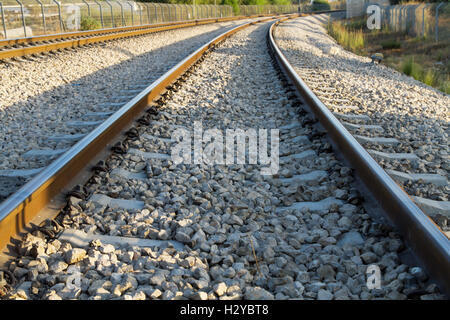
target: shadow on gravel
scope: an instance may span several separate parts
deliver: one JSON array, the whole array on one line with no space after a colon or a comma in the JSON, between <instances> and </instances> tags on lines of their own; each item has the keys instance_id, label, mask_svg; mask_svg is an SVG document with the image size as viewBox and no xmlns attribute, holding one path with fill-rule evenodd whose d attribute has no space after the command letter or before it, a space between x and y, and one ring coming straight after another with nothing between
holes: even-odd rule
<instances>
[{"instance_id":1,"label":"shadow on gravel","mask_svg":"<svg viewBox=\"0 0 450 320\"><path fill-rule=\"evenodd\" d=\"M331 44L326 41L318 40L313 43L318 48L314 50L306 49L302 46L294 48L281 48L284 54L294 67L302 67L302 60L298 57L304 57L304 61L311 71L324 69L328 72L343 75L331 81L326 85L337 88L337 98L344 97L350 100L349 104L361 108L357 110L348 110L349 114L358 114L370 116L370 120L363 123L383 126L383 132L374 134L366 131L350 132L365 136L376 136L399 139L401 144L395 146L383 146L379 144L363 144L367 148L390 153L414 153L422 160L418 162L406 160L378 160L382 167L399 171L411 173L436 173L445 176L449 179L450 165L447 152L448 146L449 125L445 112L446 106L442 104L445 98L445 94L424 84L385 66L377 66L369 62L361 62L355 57L349 57L338 54L338 62L334 53L329 53ZM419 196L440 201L448 201L449 187L429 184L424 188L416 183L407 183L402 185L408 194ZM299 41L297 39L276 36L277 42L284 41ZM353 89L357 81L361 81L357 95ZM423 110L423 115L417 116L417 110ZM391 76L397 72L398 80ZM330 103L322 99L326 106ZM354 125L359 122L350 120ZM306 81L306 75L300 75ZM345 109L340 113L347 113ZM320 63L316 62L319 57Z\"/></svg>"},{"instance_id":2,"label":"shadow on gravel","mask_svg":"<svg viewBox=\"0 0 450 320\"><path fill-rule=\"evenodd\" d=\"M23 101L10 105L0 105L0 123L9 129L0 131L0 161L6 169L15 169L26 168L17 163L24 161L20 156L27 151L38 148L49 149L66 148L76 143L58 142L50 142L45 139L50 135L85 133L91 131L93 127L83 129L69 128L64 125L65 121L78 120L93 120L81 117L88 111L99 111L98 104L106 102L114 102L113 97L123 95L120 91L126 89L133 89L134 84L145 82L149 85L207 41L202 40L206 36L210 40L227 30L231 29L240 23L226 27L216 26L215 30L183 40L167 46L135 56L127 50L115 45L110 50L121 52L131 58L78 79L31 97ZM4 192L0 192L0 203L28 180L27 178L12 189L10 184L1 184L0 189L7 188ZM37 168L47 165L52 161L35 161L25 169ZM19 67L26 68L29 62L21 62ZM119 75L125 75L126 80L120 81ZM5 63L0 69L11 68ZM15 88L14 92L21 92L23 88ZM162 36L170 31L158 33L158 36ZM24 121L24 112L29 121ZM54 75L54 79L59 79L60 75ZM183 51L177 49L181 47L186 47ZM47 59L59 59L58 56ZM81 66L74 61L77 68ZM148 70L143 72L143 67ZM90 50L81 48L78 50Z\"/></svg>"}]
</instances>

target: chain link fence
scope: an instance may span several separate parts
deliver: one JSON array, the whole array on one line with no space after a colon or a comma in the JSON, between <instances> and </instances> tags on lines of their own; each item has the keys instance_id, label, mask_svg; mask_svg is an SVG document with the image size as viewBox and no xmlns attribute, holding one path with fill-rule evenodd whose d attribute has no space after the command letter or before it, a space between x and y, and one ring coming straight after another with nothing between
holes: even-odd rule
<instances>
[{"instance_id":1,"label":"chain link fence","mask_svg":"<svg viewBox=\"0 0 450 320\"><path fill-rule=\"evenodd\" d=\"M386 5L386 0L347 0L347 18L351 18L365 16L367 11L367 7L371 5L379 5L381 16L381 24L382 28L396 32L403 32L415 37L429 38L433 37L436 42L446 42L450 41L450 3L446 2L398 5Z\"/></svg>"},{"instance_id":2,"label":"chain link fence","mask_svg":"<svg viewBox=\"0 0 450 320\"><path fill-rule=\"evenodd\" d=\"M381 10L381 21L383 27L396 32L405 32L412 36L428 38L434 37L436 42L445 41L450 41L450 4L447 2L443 2L439 3L431 3L411 5L401 5L382 7Z\"/></svg>"},{"instance_id":3,"label":"chain link fence","mask_svg":"<svg viewBox=\"0 0 450 320\"><path fill-rule=\"evenodd\" d=\"M0 0L0 38L9 39L75 31L126 26L135 26L149 24L197 19L229 17L237 15L248 15L293 13L299 11L299 5L243 5L235 8L225 5L195 5L140 2L121 0L64 0L60 1L54 0ZM300 11L304 12L314 10L309 6L303 6Z\"/></svg>"}]
</instances>

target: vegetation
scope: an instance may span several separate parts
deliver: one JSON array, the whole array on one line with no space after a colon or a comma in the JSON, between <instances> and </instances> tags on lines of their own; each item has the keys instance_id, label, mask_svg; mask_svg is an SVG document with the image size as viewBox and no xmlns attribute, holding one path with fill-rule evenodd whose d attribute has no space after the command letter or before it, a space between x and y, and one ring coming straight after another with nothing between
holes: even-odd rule
<instances>
[{"instance_id":1,"label":"vegetation","mask_svg":"<svg viewBox=\"0 0 450 320\"><path fill-rule=\"evenodd\" d=\"M385 27L380 30L368 30L366 26L366 18L357 18L341 21L335 21L330 23L327 28L330 35L340 44L345 48L357 54L369 56L377 52L382 53L384 57L383 63L393 68L426 84L434 87L450 95L450 45L448 41L435 42L433 37L420 37L412 36L402 32L396 32Z\"/></svg>"},{"instance_id":2,"label":"vegetation","mask_svg":"<svg viewBox=\"0 0 450 320\"><path fill-rule=\"evenodd\" d=\"M81 18L81 22L80 27L82 31L90 30L99 29L101 28L101 24L98 21L93 18L89 16L85 16Z\"/></svg>"},{"instance_id":3,"label":"vegetation","mask_svg":"<svg viewBox=\"0 0 450 320\"><path fill-rule=\"evenodd\" d=\"M239 5L281 5L298 4L298 1L294 0L195 0L195 4L199 5L202 4L206 4L211 5L215 4L220 5L228 5L233 7L234 14L240 14ZM168 3L175 4L186 4L190 5L193 4L193 0L139 0L145 2ZM321 1L326 1L324 0L318 0Z\"/></svg>"},{"instance_id":4,"label":"vegetation","mask_svg":"<svg viewBox=\"0 0 450 320\"><path fill-rule=\"evenodd\" d=\"M381 44L382 48L386 50L387 49L399 49L401 47L401 43L398 41L394 39L389 39L391 40L382 41Z\"/></svg>"},{"instance_id":5,"label":"vegetation","mask_svg":"<svg viewBox=\"0 0 450 320\"><path fill-rule=\"evenodd\" d=\"M439 76L435 70L431 69L424 70L424 68L419 64L415 62L413 57L409 57L409 58L403 61L401 65L401 71L407 75L411 76L415 79L420 81L430 86L435 86L439 80ZM450 88L448 87L450 83L447 83L447 90L449 90ZM443 83L444 89L445 92L445 83ZM446 92L449 93L449 91Z\"/></svg>"},{"instance_id":6,"label":"vegetation","mask_svg":"<svg viewBox=\"0 0 450 320\"><path fill-rule=\"evenodd\" d=\"M351 29L346 27L345 24L340 21L335 21L329 23L327 27L328 33L334 38L345 48L357 53L360 53L364 47L364 37L362 29L356 30Z\"/></svg>"},{"instance_id":7,"label":"vegetation","mask_svg":"<svg viewBox=\"0 0 450 320\"><path fill-rule=\"evenodd\" d=\"M319 10L323 11L330 10L330 6L327 0L314 0L313 5L313 10Z\"/></svg>"}]
</instances>

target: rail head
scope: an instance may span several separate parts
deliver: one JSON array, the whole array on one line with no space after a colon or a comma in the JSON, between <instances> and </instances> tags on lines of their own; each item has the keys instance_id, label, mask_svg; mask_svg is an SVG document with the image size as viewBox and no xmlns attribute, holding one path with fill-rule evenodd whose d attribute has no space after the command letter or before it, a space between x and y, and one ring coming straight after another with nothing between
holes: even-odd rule
<instances>
[{"instance_id":1,"label":"rail head","mask_svg":"<svg viewBox=\"0 0 450 320\"><path fill-rule=\"evenodd\" d=\"M312 91L300 77L279 48L273 36L274 28L281 22L288 19L280 19L271 25L268 35L268 42L276 60L284 73L307 103L315 115L345 158L353 167L364 185L371 193L387 216L397 227L432 278L436 280L446 294L450 297L450 241L434 223L424 214L404 191L379 165L340 122Z\"/></svg>"}]
</instances>

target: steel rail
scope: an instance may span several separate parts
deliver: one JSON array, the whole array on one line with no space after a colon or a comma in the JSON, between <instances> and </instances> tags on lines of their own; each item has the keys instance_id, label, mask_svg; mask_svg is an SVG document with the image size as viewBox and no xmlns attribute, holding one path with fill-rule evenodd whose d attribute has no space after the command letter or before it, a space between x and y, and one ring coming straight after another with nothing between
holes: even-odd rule
<instances>
[{"instance_id":1,"label":"steel rail","mask_svg":"<svg viewBox=\"0 0 450 320\"><path fill-rule=\"evenodd\" d=\"M263 14L265 15L257 14L259 15L243 16L237 16L220 18L200 19L187 20L172 22L163 22L138 26L125 26L114 28L108 28L84 31L68 32L53 34L19 38L0 40L0 49L3 47L37 43L45 41L61 40L66 39L72 39L78 37L84 37L105 34L144 29L176 25L182 25L188 23L195 23L199 25L204 24L237 20L252 18L273 16L277 14ZM332 11L334 12L340 12L339 11Z\"/></svg>"},{"instance_id":2,"label":"steel rail","mask_svg":"<svg viewBox=\"0 0 450 320\"><path fill-rule=\"evenodd\" d=\"M450 297L450 241L430 218L424 214L404 191L379 165L320 100L299 76L276 44L273 35L274 28L281 22L287 19L282 19L274 23L269 30L268 37L269 46L274 55L275 59L284 73L298 91L300 95L306 102L345 158L350 163L365 186L374 197L389 219L396 225L419 260L423 265L428 273L446 294Z\"/></svg>"},{"instance_id":3,"label":"steel rail","mask_svg":"<svg viewBox=\"0 0 450 320\"><path fill-rule=\"evenodd\" d=\"M224 22L228 21L259 17L255 15L253 16L240 16L223 18L186 20L167 23L160 23L137 26L131 26L112 28L108 28L85 31L70 32L54 34L20 38L0 40L0 47L11 46L23 44L31 44L46 41L69 39L77 37L82 37L105 34L144 29L154 28L166 26L183 25L188 23L205 24L219 22Z\"/></svg>"},{"instance_id":4,"label":"steel rail","mask_svg":"<svg viewBox=\"0 0 450 320\"><path fill-rule=\"evenodd\" d=\"M96 43L107 41L142 35L164 31L201 25L225 21L221 19L206 19L202 20L186 21L182 23L172 23L157 27L153 26L149 28L140 28L137 30L109 33L103 35L99 35L86 38L82 38L70 39L53 43L49 43L17 48L9 49L0 51L0 60L10 58L17 57L68 48L73 48Z\"/></svg>"},{"instance_id":5,"label":"steel rail","mask_svg":"<svg viewBox=\"0 0 450 320\"><path fill-rule=\"evenodd\" d=\"M84 183L92 176L90 170L95 163L109 154L110 147L116 142L123 138L123 133L133 125L133 121L145 112L148 105L165 91L167 87L173 83L181 76L209 50L222 41L233 34L253 24L274 19L274 16L262 18L253 22L249 22L236 27L218 36L201 47L177 64L107 119L48 166L30 181L23 186L0 205L0 249L4 249L12 240L22 232L28 230L28 223L35 217L42 217L44 211L51 210L54 217L65 204L65 200L61 201L64 195L77 184Z\"/></svg>"}]
</instances>

